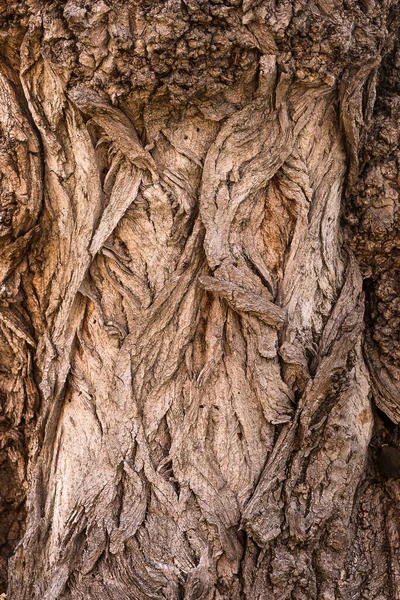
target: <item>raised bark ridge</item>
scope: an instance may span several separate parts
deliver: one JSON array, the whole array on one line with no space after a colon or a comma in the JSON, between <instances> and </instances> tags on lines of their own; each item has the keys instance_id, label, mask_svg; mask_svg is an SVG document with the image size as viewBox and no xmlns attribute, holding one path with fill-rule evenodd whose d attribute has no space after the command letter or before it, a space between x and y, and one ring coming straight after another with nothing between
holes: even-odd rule
<instances>
[{"instance_id":1,"label":"raised bark ridge","mask_svg":"<svg viewBox=\"0 0 400 600\"><path fill-rule=\"evenodd\" d=\"M7 8L0 80L2 235L0 328L4 395L1 438L4 459L3 562L21 539L10 565L8 595L15 600L110 598L208 599L271 598L320 599L397 598L399 587L398 480L381 479L369 442L393 441L400 414L397 346L390 340L399 310L394 298L398 222L397 135L393 131L398 109L396 28L398 7L392 3L332 6L322 1L306 8L288 1L276 6L261 2L93 2L70 1ZM375 257L380 239L393 254L388 263ZM24 534L25 494L28 489L26 530Z\"/></svg>"}]
</instances>

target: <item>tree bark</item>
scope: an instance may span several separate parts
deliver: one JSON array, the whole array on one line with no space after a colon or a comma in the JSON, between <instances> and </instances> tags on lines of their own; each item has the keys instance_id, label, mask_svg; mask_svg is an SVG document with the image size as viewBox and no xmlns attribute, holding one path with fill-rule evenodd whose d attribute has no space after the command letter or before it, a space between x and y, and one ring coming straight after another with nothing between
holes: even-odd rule
<instances>
[{"instance_id":1,"label":"tree bark","mask_svg":"<svg viewBox=\"0 0 400 600\"><path fill-rule=\"evenodd\" d=\"M385 600L400 599L399 446L400 399L399 342L399 139L400 95L399 4L394 0L337 1L268 0L69 0L16 2L0 5L0 171L1 207L0 312L1 387L0 582L8 600L149 599L228 600Z\"/></svg>"}]
</instances>

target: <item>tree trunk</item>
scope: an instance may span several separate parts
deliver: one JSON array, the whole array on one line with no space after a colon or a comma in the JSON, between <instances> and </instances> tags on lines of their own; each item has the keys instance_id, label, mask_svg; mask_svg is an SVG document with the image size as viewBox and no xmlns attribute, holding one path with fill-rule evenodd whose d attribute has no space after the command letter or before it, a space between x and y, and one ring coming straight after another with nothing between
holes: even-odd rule
<instances>
[{"instance_id":1,"label":"tree trunk","mask_svg":"<svg viewBox=\"0 0 400 600\"><path fill-rule=\"evenodd\" d=\"M11 1L0 6L0 130L1 207L0 312L1 387L0 572L8 600L149 599L228 600L391 600L400 599L400 464L399 283L399 139L400 96L399 3L395 0L313 1L291 0L101 0Z\"/></svg>"}]
</instances>

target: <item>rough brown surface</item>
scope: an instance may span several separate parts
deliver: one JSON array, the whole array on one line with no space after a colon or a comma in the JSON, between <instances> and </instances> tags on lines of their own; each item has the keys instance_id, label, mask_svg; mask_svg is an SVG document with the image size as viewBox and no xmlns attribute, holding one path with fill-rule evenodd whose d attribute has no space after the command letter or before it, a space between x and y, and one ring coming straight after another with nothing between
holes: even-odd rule
<instances>
[{"instance_id":1,"label":"rough brown surface","mask_svg":"<svg viewBox=\"0 0 400 600\"><path fill-rule=\"evenodd\" d=\"M40 1L0 3L0 356L0 584L10 600L148 599L189 600L400 600L400 486L398 472L400 405L399 336L399 133L400 95L399 4L395 0L331 1L198 0Z\"/></svg>"}]
</instances>

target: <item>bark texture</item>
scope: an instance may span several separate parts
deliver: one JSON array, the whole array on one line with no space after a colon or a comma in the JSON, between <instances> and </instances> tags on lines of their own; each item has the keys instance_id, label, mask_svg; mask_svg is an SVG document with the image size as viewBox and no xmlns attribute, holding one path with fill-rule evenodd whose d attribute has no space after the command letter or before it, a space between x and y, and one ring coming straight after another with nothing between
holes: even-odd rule
<instances>
[{"instance_id":1,"label":"bark texture","mask_svg":"<svg viewBox=\"0 0 400 600\"><path fill-rule=\"evenodd\" d=\"M0 572L8 600L223 600L400 600L399 363L399 143L400 92L399 7L397 0L281 0L101 0L31 1L0 3L0 209L0 352L1 413L0 418Z\"/></svg>"}]
</instances>

